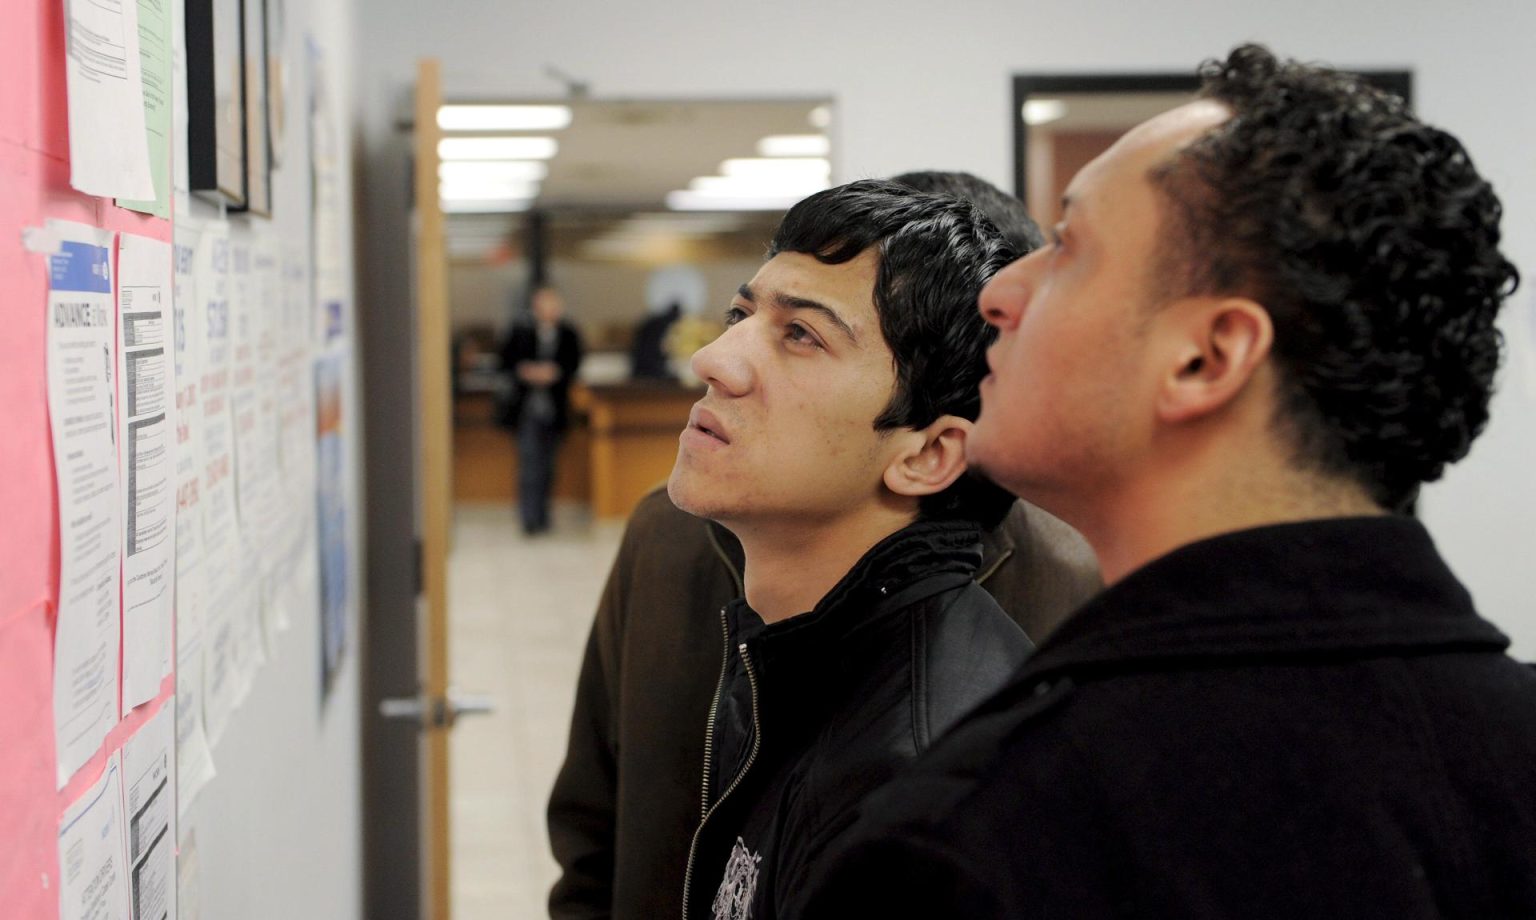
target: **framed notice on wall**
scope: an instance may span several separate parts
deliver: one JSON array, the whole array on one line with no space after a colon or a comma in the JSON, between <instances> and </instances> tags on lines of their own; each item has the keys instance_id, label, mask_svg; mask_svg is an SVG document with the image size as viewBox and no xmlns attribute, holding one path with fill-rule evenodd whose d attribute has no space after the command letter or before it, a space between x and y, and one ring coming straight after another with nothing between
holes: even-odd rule
<instances>
[{"instance_id":1,"label":"framed notice on wall","mask_svg":"<svg viewBox=\"0 0 1536 920\"><path fill-rule=\"evenodd\" d=\"M266 0L242 0L243 35L241 72L244 85L244 155L246 190L245 204L239 209L263 216L271 216L271 149L268 103L269 98Z\"/></svg>"},{"instance_id":2,"label":"framed notice on wall","mask_svg":"<svg viewBox=\"0 0 1536 920\"><path fill-rule=\"evenodd\" d=\"M287 57L285 53L286 17L285 0L266 0L266 59L268 130L270 143L270 168L276 171L282 164L287 116L286 97L289 80L287 74Z\"/></svg>"},{"instance_id":3,"label":"framed notice on wall","mask_svg":"<svg viewBox=\"0 0 1536 920\"><path fill-rule=\"evenodd\" d=\"M245 75L242 41L242 0L187 0L185 10L186 28L188 173L191 189L203 197L242 209L247 203Z\"/></svg>"}]
</instances>

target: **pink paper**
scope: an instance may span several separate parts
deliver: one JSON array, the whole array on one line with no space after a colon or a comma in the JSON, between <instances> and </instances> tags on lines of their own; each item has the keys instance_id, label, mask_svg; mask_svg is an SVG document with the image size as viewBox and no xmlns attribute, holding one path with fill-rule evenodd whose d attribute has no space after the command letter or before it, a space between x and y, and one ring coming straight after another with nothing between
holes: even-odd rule
<instances>
[{"instance_id":1,"label":"pink paper","mask_svg":"<svg viewBox=\"0 0 1536 920\"><path fill-rule=\"evenodd\" d=\"M58 915L56 822L60 814L59 798L54 791L54 751L50 693L52 640L51 618L47 606L40 604L0 621L0 758L0 814L6 817L0 832L0 898L8 916L46 918Z\"/></svg>"},{"instance_id":2,"label":"pink paper","mask_svg":"<svg viewBox=\"0 0 1536 920\"><path fill-rule=\"evenodd\" d=\"M43 257L22 248L22 231L56 217L170 241L171 223L115 208L112 203L80 194L70 189L62 0L23 0L9 6L0 36L0 278L6 279L0 306L0 392L7 428L0 444L0 734L0 915L50 920L58 918L57 821L73 798L98 779L107 758L172 695L173 677L163 681L156 701L133 712L110 733L105 744L64 790L55 791L52 710L53 612L58 596L58 529L46 395L45 346L46 267Z\"/></svg>"}]
</instances>

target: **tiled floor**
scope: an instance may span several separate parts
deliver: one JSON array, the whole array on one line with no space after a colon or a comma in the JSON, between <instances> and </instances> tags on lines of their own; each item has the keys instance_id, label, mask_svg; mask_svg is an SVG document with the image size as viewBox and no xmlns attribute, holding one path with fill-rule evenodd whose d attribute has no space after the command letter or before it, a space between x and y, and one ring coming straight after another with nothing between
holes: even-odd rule
<instances>
[{"instance_id":1,"label":"tiled floor","mask_svg":"<svg viewBox=\"0 0 1536 920\"><path fill-rule=\"evenodd\" d=\"M543 809L555 774L562 760L577 672L595 605L623 529L620 523L593 524L578 505L556 505L554 530L534 539L523 537L509 505L458 505L450 565L450 651L453 682L462 693L491 696L496 708L492 715L466 718L454 730L451 755L454 920L519 920L546 916L544 902L557 873L544 830Z\"/></svg>"}]
</instances>

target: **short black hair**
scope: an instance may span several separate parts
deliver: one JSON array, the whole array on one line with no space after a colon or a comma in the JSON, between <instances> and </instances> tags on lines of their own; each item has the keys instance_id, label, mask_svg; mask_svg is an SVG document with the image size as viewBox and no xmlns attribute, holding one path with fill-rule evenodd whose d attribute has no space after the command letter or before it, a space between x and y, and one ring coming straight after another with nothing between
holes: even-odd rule
<instances>
[{"instance_id":1,"label":"short black hair","mask_svg":"<svg viewBox=\"0 0 1536 920\"><path fill-rule=\"evenodd\" d=\"M879 257L873 295L882 335L894 358L896 381L889 403L873 422L875 429L922 428L946 413L974 420L980 412L979 383L987 372L985 352L997 333L981 317L976 305L983 284L1018 255L992 221L972 203L955 197L922 193L908 186L877 180L861 180L813 194L792 207L775 231L767 257L786 252L809 254L825 264L845 264L872 247ZM942 493L924 498L919 511L924 518L964 518L990 528L1005 516L1014 498L990 483L968 474Z\"/></svg>"},{"instance_id":2,"label":"short black hair","mask_svg":"<svg viewBox=\"0 0 1536 920\"><path fill-rule=\"evenodd\" d=\"M1030 216L1023 202L992 184L970 173L955 171L920 170L903 173L892 177L891 181L930 194L947 195L968 201L977 207L990 218L1019 256L1026 255L1043 245L1043 237L1038 226Z\"/></svg>"},{"instance_id":3,"label":"short black hair","mask_svg":"<svg viewBox=\"0 0 1536 920\"><path fill-rule=\"evenodd\" d=\"M1499 251L1501 204L1456 137L1415 119L1402 100L1342 71L1277 58L1262 46L1247 44L1201 66L1202 96L1227 105L1233 115L1152 171L1152 179L1168 200L1157 282L1171 294L1229 294L1254 298L1268 310L1275 329L1274 355L1282 389L1275 422L1291 442L1298 467L1355 480L1384 508L1398 510L1465 453L1486 424L1501 345L1496 313L1518 284L1518 271Z\"/></svg>"}]
</instances>

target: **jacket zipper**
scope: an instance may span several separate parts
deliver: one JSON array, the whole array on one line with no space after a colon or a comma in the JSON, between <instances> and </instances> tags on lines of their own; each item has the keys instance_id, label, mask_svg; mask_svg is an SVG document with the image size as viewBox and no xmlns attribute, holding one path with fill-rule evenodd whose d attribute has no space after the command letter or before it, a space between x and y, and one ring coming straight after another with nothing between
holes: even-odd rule
<instances>
[{"instance_id":1,"label":"jacket zipper","mask_svg":"<svg viewBox=\"0 0 1536 920\"><path fill-rule=\"evenodd\" d=\"M704 771L701 787L701 821L708 812L709 804L710 769L712 761L712 746L715 723L728 665L730 650L730 639L727 622L726 607L721 607L720 614L723 641L722 662L715 692L710 706L707 724L703 764Z\"/></svg>"},{"instance_id":2,"label":"jacket zipper","mask_svg":"<svg viewBox=\"0 0 1536 920\"><path fill-rule=\"evenodd\" d=\"M738 650L741 655L751 691L751 703L753 742L744 766L712 806L708 805L709 768L712 746L713 731L720 695L723 690L725 672L729 654L729 636L727 631L726 658L722 665L721 679L711 709L709 726L706 735L704 791L703 799L706 809L691 842L685 875L682 918L688 920L689 898L697 848L704 828L712 815L741 782L753 766L761 746L761 733L758 697L758 686L746 643L739 644ZM722 626L725 627L725 612L722 608Z\"/></svg>"}]
</instances>

